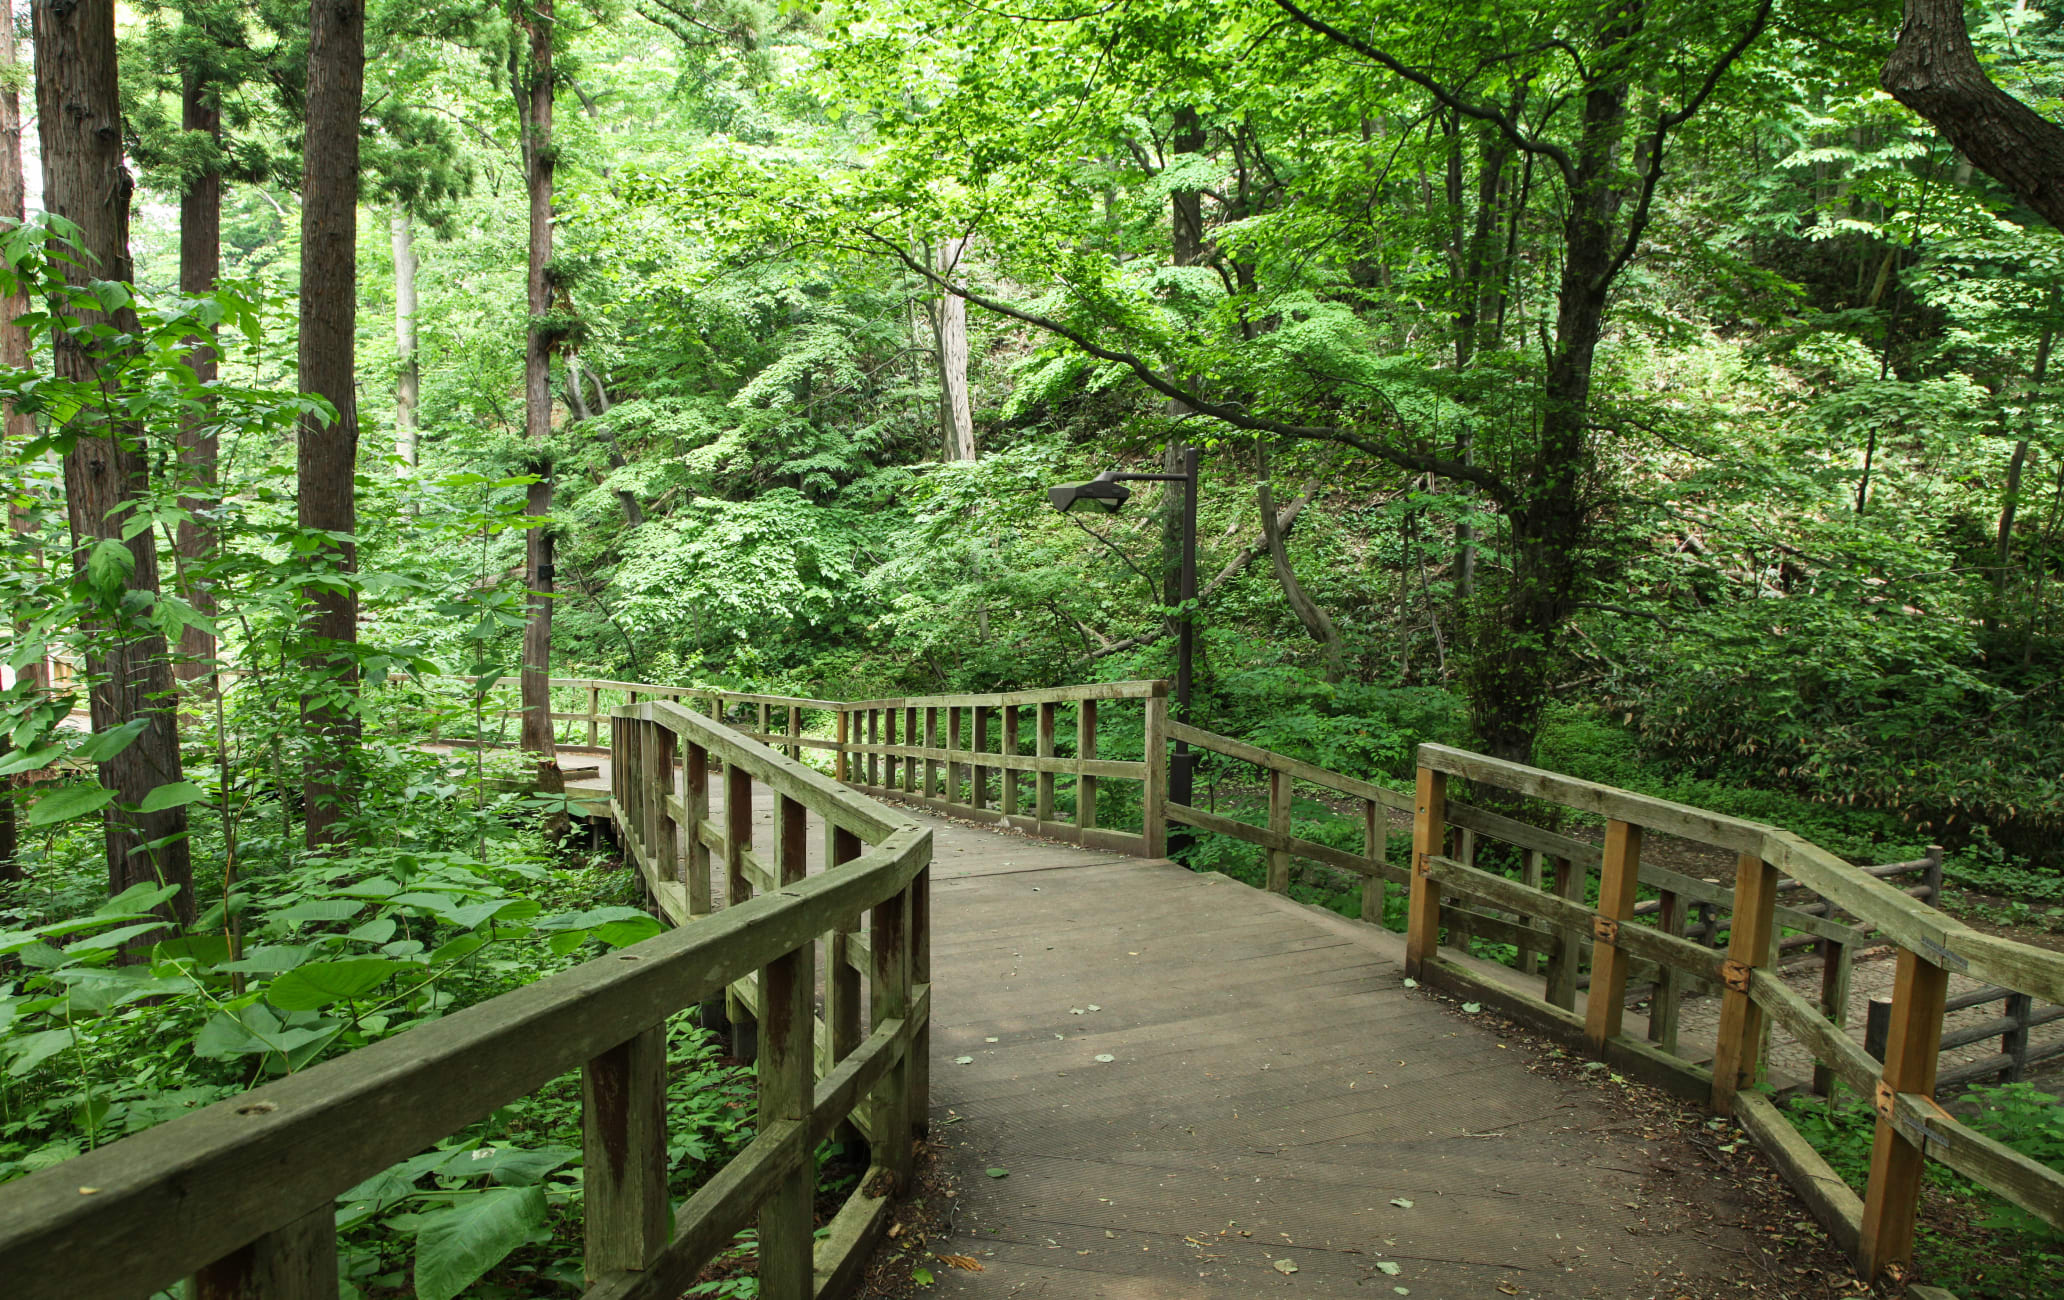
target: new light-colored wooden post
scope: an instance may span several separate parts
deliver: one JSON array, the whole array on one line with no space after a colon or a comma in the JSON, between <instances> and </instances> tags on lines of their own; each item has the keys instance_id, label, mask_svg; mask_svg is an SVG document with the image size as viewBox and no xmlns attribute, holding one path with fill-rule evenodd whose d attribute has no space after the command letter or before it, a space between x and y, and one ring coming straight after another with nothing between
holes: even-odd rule
<instances>
[{"instance_id":1,"label":"new light-colored wooden post","mask_svg":"<svg viewBox=\"0 0 2064 1300\"><path fill-rule=\"evenodd\" d=\"M1584 935L1573 927L1560 927L1557 932L1556 945L1549 958L1544 997L1550 1004L1566 1011L1574 1010L1576 988L1584 945ZM1554 884L1556 896L1581 904L1586 901L1587 872L1569 858L1554 858L1553 862Z\"/></svg>"},{"instance_id":2,"label":"new light-colored wooden post","mask_svg":"<svg viewBox=\"0 0 2064 1300\"><path fill-rule=\"evenodd\" d=\"M1893 1120L1895 1095L1906 1092L1932 1097L1935 1085L1948 971L1902 947L1898 951L1890 1031L1875 1103L1878 1115L1859 1244L1858 1271L1866 1281L1875 1281L1889 1266L1911 1262L1917 1206L1925 1162L1924 1152Z\"/></svg>"},{"instance_id":3,"label":"new light-colored wooden post","mask_svg":"<svg viewBox=\"0 0 2064 1300\"><path fill-rule=\"evenodd\" d=\"M601 711L600 698L601 692L599 687L590 685L587 692L588 701L586 726L587 746L592 749L598 746L598 730Z\"/></svg>"},{"instance_id":4,"label":"new light-colored wooden post","mask_svg":"<svg viewBox=\"0 0 2064 1300\"><path fill-rule=\"evenodd\" d=\"M587 1062L582 1075L584 1174L584 1272L592 1286L610 1271L642 1271L670 1240L673 1226L668 1194L666 1029L662 1021Z\"/></svg>"},{"instance_id":5,"label":"new light-colored wooden post","mask_svg":"<svg viewBox=\"0 0 2064 1300\"><path fill-rule=\"evenodd\" d=\"M1387 846L1387 828L1381 805L1376 800L1364 800L1363 819L1363 856L1371 868L1362 885L1360 913L1362 921L1379 926L1383 925L1388 882L1376 872L1384 865Z\"/></svg>"},{"instance_id":6,"label":"new light-colored wooden post","mask_svg":"<svg viewBox=\"0 0 2064 1300\"><path fill-rule=\"evenodd\" d=\"M1418 769L1415 795L1413 859L1408 901L1406 974L1413 977L1420 976L1427 958L1435 953L1439 939L1440 923L1439 888L1429 875L1429 859L1442 854L1445 837L1446 774L1422 766Z\"/></svg>"},{"instance_id":7,"label":"new light-colored wooden post","mask_svg":"<svg viewBox=\"0 0 2064 1300\"><path fill-rule=\"evenodd\" d=\"M263 1236L195 1273L187 1290L188 1300L334 1300L339 1295L334 1206L326 1204L290 1224Z\"/></svg>"},{"instance_id":8,"label":"new light-colored wooden post","mask_svg":"<svg viewBox=\"0 0 2064 1300\"><path fill-rule=\"evenodd\" d=\"M973 808L984 809L988 806L988 768L979 761L980 756L986 754L989 738L988 711L979 705L970 708L972 731L971 749L978 757L970 769L971 781L970 803Z\"/></svg>"},{"instance_id":9,"label":"new light-colored wooden post","mask_svg":"<svg viewBox=\"0 0 2064 1300\"><path fill-rule=\"evenodd\" d=\"M1725 979L1713 1066L1712 1107L1718 1114L1731 1115L1736 1092L1755 1081L1765 1018L1761 1009L1748 995L1749 971L1768 962L1774 934L1774 913L1778 875L1776 869L1753 854L1741 854L1738 860Z\"/></svg>"},{"instance_id":10,"label":"new light-colored wooden post","mask_svg":"<svg viewBox=\"0 0 2064 1300\"><path fill-rule=\"evenodd\" d=\"M1077 757L1078 764L1077 783L1077 823L1080 828L1088 829L1097 826L1097 806L1098 778L1081 770L1081 765L1094 760L1097 752L1098 701L1086 699L1079 702Z\"/></svg>"},{"instance_id":11,"label":"new light-colored wooden post","mask_svg":"<svg viewBox=\"0 0 2064 1300\"><path fill-rule=\"evenodd\" d=\"M697 917L709 915L712 907L711 859L708 846L701 833L709 818L709 766L707 749L691 743L687 747L684 775L683 803L686 814L684 857L690 916Z\"/></svg>"},{"instance_id":12,"label":"new light-colored wooden post","mask_svg":"<svg viewBox=\"0 0 2064 1300\"><path fill-rule=\"evenodd\" d=\"M1018 755L1020 744L1020 725L1017 705L1004 705L1002 711L1000 748L1002 754L1014 757ZM1007 817L1015 816L1019 810L1019 777L1016 767L1005 765L1000 769L1001 791L1001 811Z\"/></svg>"},{"instance_id":13,"label":"new light-colored wooden post","mask_svg":"<svg viewBox=\"0 0 2064 1300\"><path fill-rule=\"evenodd\" d=\"M806 1124L814 1102L814 938L760 971L759 1129L764 1133L777 1123ZM811 1300L813 1293L813 1222L816 1164L813 1153L774 1187L759 1210L760 1295L768 1300ZM803 804L783 796L776 798L776 858L780 882L787 885L803 879L807 841L806 811Z\"/></svg>"},{"instance_id":14,"label":"new light-colored wooden post","mask_svg":"<svg viewBox=\"0 0 2064 1300\"><path fill-rule=\"evenodd\" d=\"M1043 825L1054 820L1055 790L1055 774L1048 767L1055 756L1056 706L1053 702L1042 702L1037 707L1038 711L1035 735L1037 757L1048 762L1042 764L1036 775L1035 818Z\"/></svg>"},{"instance_id":15,"label":"new light-colored wooden post","mask_svg":"<svg viewBox=\"0 0 2064 1300\"><path fill-rule=\"evenodd\" d=\"M1142 854L1149 859L1164 858L1167 853L1167 817L1169 746L1168 730L1169 712L1164 683L1157 683L1154 693L1145 700ZM1042 710L1042 735L1050 738L1050 730ZM1050 799L1049 787L1040 786L1042 802Z\"/></svg>"},{"instance_id":16,"label":"new light-colored wooden post","mask_svg":"<svg viewBox=\"0 0 2064 1300\"><path fill-rule=\"evenodd\" d=\"M1268 830L1277 835L1288 837L1291 830L1291 815L1292 783L1289 773L1271 768L1268 773ZM1287 895L1290 882L1290 853L1287 847L1270 846L1266 851L1266 887L1269 892Z\"/></svg>"},{"instance_id":17,"label":"new light-colored wooden post","mask_svg":"<svg viewBox=\"0 0 2064 1300\"><path fill-rule=\"evenodd\" d=\"M1620 1033L1630 964L1629 956L1613 941L1619 925L1630 923L1637 892L1642 828L1616 819L1608 821L1601 872L1600 896L1594 926L1592 977L1587 1000L1586 1037L1595 1052Z\"/></svg>"},{"instance_id":18,"label":"new light-colored wooden post","mask_svg":"<svg viewBox=\"0 0 2064 1300\"><path fill-rule=\"evenodd\" d=\"M871 1024L878 1025L907 1016L911 1010L910 893L906 890L870 910L869 939L871 950ZM876 1136L871 1162L890 1170L896 1179L898 1192L908 1187L914 1154L910 1137L910 1059L907 1055L889 1068L871 1095L871 1128Z\"/></svg>"},{"instance_id":19,"label":"new light-colored wooden post","mask_svg":"<svg viewBox=\"0 0 2064 1300\"><path fill-rule=\"evenodd\" d=\"M735 762L727 767L725 775L725 907L733 907L750 899L755 891L745 870L744 854L752 844L752 780L749 773ZM731 1055L742 1061L751 1061L757 1058L757 1025L752 1014L734 992L727 990L727 1018L731 1026ZM759 998L764 1005L765 992L763 987Z\"/></svg>"}]
</instances>

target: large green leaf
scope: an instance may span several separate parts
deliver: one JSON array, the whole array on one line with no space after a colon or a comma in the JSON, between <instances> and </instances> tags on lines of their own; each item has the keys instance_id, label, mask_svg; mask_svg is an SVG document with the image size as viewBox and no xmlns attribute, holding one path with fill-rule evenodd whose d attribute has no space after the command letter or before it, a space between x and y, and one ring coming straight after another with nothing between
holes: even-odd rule
<instances>
[{"instance_id":1,"label":"large green leaf","mask_svg":"<svg viewBox=\"0 0 2064 1300\"><path fill-rule=\"evenodd\" d=\"M400 971L415 969L414 964L375 957L360 957L334 961L309 963L283 973L273 980L266 992L267 1000L282 1010L314 1010L370 993Z\"/></svg>"},{"instance_id":2,"label":"large green leaf","mask_svg":"<svg viewBox=\"0 0 2064 1300\"><path fill-rule=\"evenodd\" d=\"M114 791L95 785L73 785L63 787L39 799L29 810L27 820L30 826L47 826L86 815L100 810L114 799Z\"/></svg>"},{"instance_id":3,"label":"large green leaf","mask_svg":"<svg viewBox=\"0 0 2064 1300\"><path fill-rule=\"evenodd\" d=\"M418 1300L453 1300L520 1245L546 1220L547 1200L541 1186L496 1187L460 1198L451 1208L426 1216L418 1233L413 1283Z\"/></svg>"},{"instance_id":4,"label":"large green leaf","mask_svg":"<svg viewBox=\"0 0 2064 1300\"><path fill-rule=\"evenodd\" d=\"M127 750L148 724L148 718L132 720L93 735L77 746L71 756L81 762L104 762Z\"/></svg>"},{"instance_id":5,"label":"large green leaf","mask_svg":"<svg viewBox=\"0 0 2064 1300\"><path fill-rule=\"evenodd\" d=\"M151 813L185 805L207 797L205 790L193 782L183 780L155 787L147 793L139 808L142 813Z\"/></svg>"},{"instance_id":6,"label":"large green leaf","mask_svg":"<svg viewBox=\"0 0 2064 1300\"><path fill-rule=\"evenodd\" d=\"M339 900L327 900L313 899L299 902L270 914L270 919L295 924L320 921L336 921L350 918L363 910L366 904Z\"/></svg>"}]
</instances>

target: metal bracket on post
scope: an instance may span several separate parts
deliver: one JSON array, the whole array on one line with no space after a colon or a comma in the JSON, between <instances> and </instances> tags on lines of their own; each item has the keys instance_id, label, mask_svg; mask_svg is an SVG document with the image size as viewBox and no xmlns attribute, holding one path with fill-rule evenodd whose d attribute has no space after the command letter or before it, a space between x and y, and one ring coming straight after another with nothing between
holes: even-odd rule
<instances>
[{"instance_id":1,"label":"metal bracket on post","mask_svg":"<svg viewBox=\"0 0 2064 1300\"><path fill-rule=\"evenodd\" d=\"M1730 958L1723 960L1721 971L1724 984L1729 989L1746 994L1750 992L1751 974L1752 967L1740 961Z\"/></svg>"},{"instance_id":2,"label":"metal bracket on post","mask_svg":"<svg viewBox=\"0 0 2064 1300\"><path fill-rule=\"evenodd\" d=\"M1618 920L1594 914L1592 925L1594 937L1597 941L1609 944L1616 944L1619 925Z\"/></svg>"},{"instance_id":3,"label":"metal bracket on post","mask_svg":"<svg viewBox=\"0 0 2064 1300\"><path fill-rule=\"evenodd\" d=\"M1937 943L1922 937L1918 942L1926 950L1935 964L1944 968L1961 972L1968 972L1969 966L1967 959Z\"/></svg>"},{"instance_id":4,"label":"metal bracket on post","mask_svg":"<svg viewBox=\"0 0 2064 1300\"><path fill-rule=\"evenodd\" d=\"M1951 1145L1947 1129L1933 1126L1926 1117L1916 1116L1905 1111L1898 1104L1899 1096L1885 1080L1881 1079L1876 1082L1873 1101L1875 1111L1905 1137L1907 1141L1924 1154L1929 1154L1931 1142L1936 1151L1945 1150ZM1929 1109L1946 1121L1952 1118L1933 1099L1914 1094L1911 1100Z\"/></svg>"}]
</instances>

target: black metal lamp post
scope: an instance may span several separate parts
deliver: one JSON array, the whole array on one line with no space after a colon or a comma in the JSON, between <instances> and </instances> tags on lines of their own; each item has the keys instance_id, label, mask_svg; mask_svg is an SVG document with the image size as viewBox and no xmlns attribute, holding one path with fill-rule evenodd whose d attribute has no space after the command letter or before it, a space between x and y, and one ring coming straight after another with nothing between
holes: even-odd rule
<instances>
[{"instance_id":1,"label":"black metal lamp post","mask_svg":"<svg viewBox=\"0 0 2064 1300\"><path fill-rule=\"evenodd\" d=\"M1183 472L1176 474L1141 474L1107 471L1087 482L1051 487L1048 496L1055 509L1065 513L1082 507L1115 514L1130 499L1131 491L1123 485L1128 482L1183 483L1184 491L1180 596L1184 609L1179 628L1177 679L1175 693L1175 718L1186 725L1194 725L1191 714L1196 587L1197 498L1200 452L1193 446L1183 452ZM1169 802L1191 805L1193 756L1186 741L1177 738L1169 776Z\"/></svg>"}]
</instances>

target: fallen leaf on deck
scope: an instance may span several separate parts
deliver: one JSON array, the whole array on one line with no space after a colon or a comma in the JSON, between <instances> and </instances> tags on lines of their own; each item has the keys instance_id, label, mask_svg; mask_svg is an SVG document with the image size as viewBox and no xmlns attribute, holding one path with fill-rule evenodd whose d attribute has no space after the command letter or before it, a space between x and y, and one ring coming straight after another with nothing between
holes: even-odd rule
<instances>
[{"instance_id":1,"label":"fallen leaf on deck","mask_svg":"<svg viewBox=\"0 0 2064 1300\"><path fill-rule=\"evenodd\" d=\"M1467 1014L1478 1014L1482 1009L1481 1004L1476 1002L1469 1002L1462 1005L1462 1009Z\"/></svg>"},{"instance_id":2,"label":"fallen leaf on deck","mask_svg":"<svg viewBox=\"0 0 2064 1300\"><path fill-rule=\"evenodd\" d=\"M985 1170L988 1177L999 1179L1007 1177L1009 1172L1007 1169L998 1167L991 1167Z\"/></svg>"},{"instance_id":3,"label":"fallen leaf on deck","mask_svg":"<svg viewBox=\"0 0 2064 1300\"><path fill-rule=\"evenodd\" d=\"M1389 1203L1394 1206L1405 1209L1413 1208L1414 1203L1411 1199L1403 1198L1393 1198Z\"/></svg>"},{"instance_id":4,"label":"fallen leaf on deck","mask_svg":"<svg viewBox=\"0 0 2064 1300\"><path fill-rule=\"evenodd\" d=\"M965 1065L973 1063L974 1059L972 1056L965 1055L955 1058L954 1064Z\"/></svg>"},{"instance_id":5,"label":"fallen leaf on deck","mask_svg":"<svg viewBox=\"0 0 2064 1300\"><path fill-rule=\"evenodd\" d=\"M1115 1061L1115 1056L1111 1054L1098 1054L1093 1058L1096 1062L1103 1063L1110 1063Z\"/></svg>"},{"instance_id":6,"label":"fallen leaf on deck","mask_svg":"<svg viewBox=\"0 0 2064 1300\"><path fill-rule=\"evenodd\" d=\"M1297 1264L1288 1259L1278 1259L1273 1262L1273 1266L1277 1271L1286 1275L1295 1273L1299 1271Z\"/></svg>"},{"instance_id":7,"label":"fallen leaf on deck","mask_svg":"<svg viewBox=\"0 0 2064 1300\"><path fill-rule=\"evenodd\" d=\"M1399 1276L1402 1270L1400 1265L1394 1262L1386 1260L1378 1262L1377 1267L1384 1274L1390 1276Z\"/></svg>"},{"instance_id":8,"label":"fallen leaf on deck","mask_svg":"<svg viewBox=\"0 0 2064 1300\"><path fill-rule=\"evenodd\" d=\"M984 1266L978 1261L972 1257L964 1255L944 1254L937 1257L941 1262L950 1266L968 1271L984 1271Z\"/></svg>"}]
</instances>

